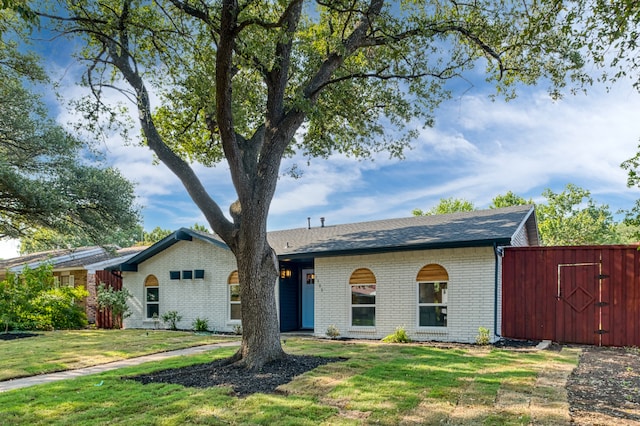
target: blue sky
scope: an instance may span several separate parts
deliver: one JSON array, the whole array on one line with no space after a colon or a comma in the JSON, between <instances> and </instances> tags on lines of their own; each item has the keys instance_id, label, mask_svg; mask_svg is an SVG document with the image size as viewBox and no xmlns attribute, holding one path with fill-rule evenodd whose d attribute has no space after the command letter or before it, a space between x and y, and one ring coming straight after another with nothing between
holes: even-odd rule
<instances>
[{"instance_id":1,"label":"blue sky","mask_svg":"<svg viewBox=\"0 0 640 426\"><path fill-rule=\"evenodd\" d=\"M526 198L542 201L541 193L547 188L559 193L569 182L588 189L598 203L608 204L613 212L631 208L640 195L640 190L626 187L626 173L619 164L634 155L640 138L640 95L626 80L608 90L596 85L586 94L568 95L561 101L551 101L544 87L524 87L519 90L519 97L512 101L490 100L488 95L494 92L490 86L478 83L471 87L463 87L437 110L435 127L423 130L403 161L388 158L384 153L369 162L337 155L327 160L313 159L308 166L305 158L285 159L283 169L295 162L303 172L302 178L281 177L270 211L269 230L305 227L309 216L314 226L319 226L321 216L326 218L326 225L409 216L415 207L425 210L435 205L442 198L452 197L468 199L480 208L487 208L493 198L510 190ZM163 165L154 165L152 153L147 148L126 144L116 135L104 137L103 146L109 163L119 168L126 177L136 183L137 200L143 207L144 228L148 231L158 226L169 230L205 222L203 216L187 195L178 179ZM212 169L195 166L205 186L225 212L235 197L226 166L222 164ZM70 99L86 92L72 83L73 66L49 60L49 69L60 78L65 96ZM74 118L65 108L53 108L56 119L64 126ZM0 243L0 259L16 255L15 243Z\"/></svg>"}]
</instances>

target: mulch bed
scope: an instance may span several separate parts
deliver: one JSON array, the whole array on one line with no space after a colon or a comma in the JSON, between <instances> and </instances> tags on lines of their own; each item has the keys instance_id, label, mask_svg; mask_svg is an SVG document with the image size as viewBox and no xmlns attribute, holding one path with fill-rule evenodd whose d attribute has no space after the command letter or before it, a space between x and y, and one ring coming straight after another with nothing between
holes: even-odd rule
<instances>
[{"instance_id":1,"label":"mulch bed","mask_svg":"<svg viewBox=\"0 0 640 426\"><path fill-rule=\"evenodd\" d=\"M216 386L230 386L235 396L245 396L255 393L275 393L278 386L290 382L294 377L326 364L346 360L342 358L331 358L311 356L288 355L284 358L267 364L260 369L256 371L228 364L225 359L215 361L208 363L161 371L127 378L146 384L153 383L165 383L178 384L188 387L206 388Z\"/></svg>"},{"instance_id":2,"label":"mulch bed","mask_svg":"<svg viewBox=\"0 0 640 426\"><path fill-rule=\"evenodd\" d=\"M24 338L35 337L39 335L35 333L18 332L14 333L10 332L11 333L0 333L0 340L6 341Z\"/></svg>"},{"instance_id":3,"label":"mulch bed","mask_svg":"<svg viewBox=\"0 0 640 426\"><path fill-rule=\"evenodd\" d=\"M640 424L640 351L636 348L609 348L588 346L583 348L578 367L572 373L568 378L567 389L571 416L575 424L610 424L623 425Z\"/></svg>"}]
</instances>

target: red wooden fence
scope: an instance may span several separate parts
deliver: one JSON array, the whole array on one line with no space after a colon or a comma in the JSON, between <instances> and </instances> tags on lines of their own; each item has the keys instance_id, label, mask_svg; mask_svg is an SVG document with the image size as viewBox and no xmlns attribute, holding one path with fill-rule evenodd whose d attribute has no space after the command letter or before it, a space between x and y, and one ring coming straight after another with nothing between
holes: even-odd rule
<instances>
[{"instance_id":1,"label":"red wooden fence","mask_svg":"<svg viewBox=\"0 0 640 426\"><path fill-rule=\"evenodd\" d=\"M122 278L119 272L99 270L100 271L96 271L96 286L103 282L107 287L111 287L117 290L122 290ZM114 325L112 313L110 309L101 310L98 308L96 315L96 326L99 328L111 329ZM121 319L119 323L122 323Z\"/></svg>"},{"instance_id":2,"label":"red wooden fence","mask_svg":"<svg viewBox=\"0 0 640 426\"><path fill-rule=\"evenodd\" d=\"M636 246L586 246L582 247L546 247L506 248L503 260L502 295L502 335L509 338L539 340L551 340L563 343L576 343L609 346L640 346L640 253Z\"/></svg>"}]
</instances>

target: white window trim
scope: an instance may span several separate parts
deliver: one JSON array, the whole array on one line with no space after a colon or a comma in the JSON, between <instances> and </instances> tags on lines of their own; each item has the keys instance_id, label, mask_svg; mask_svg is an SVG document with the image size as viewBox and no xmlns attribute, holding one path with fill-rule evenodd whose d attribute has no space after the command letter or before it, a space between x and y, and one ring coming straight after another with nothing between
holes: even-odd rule
<instances>
[{"instance_id":1,"label":"white window trim","mask_svg":"<svg viewBox=\"0 0 640 426\"><path fill-rule=\"evenodd\" d=\"M418 281L416 284L416 324L418 331L423 332L445 333L448 329L449 323L448 313L449 314L448 294L449 286L449 281ZM443 307L447 308L447 326L424 326L420 325L420 307ZM420 284L435 284L438 283L447 283L447 288L443 295L443 303L420 303Z\"/></svg>"},{"instance_id":2,"label":"white window trim","mask_svg":"<svg viewBox=\"0 0 640 426\"><path fill-rule=\"evenodd\" d=\"M378 285L377 283L363 284L352 284L348 283L347 286L348 286L349 310L349 327L351 331L375 332L377 323L377 295ZM376 286L376 304L352 304L352 286ZM353 307L373 307L375 311L374 320L374 325L353 325Z\"/></svg>"},{"instance_id":3,"label":"white window trim","mask_svg":"<svg viewBox=\"0 0 640 426\"><path fill-rule=\"evenodd\" d=\"M227 324L233 324L233 325L241 323L241 319L232 319L231 316L231 305L241 305L242 301L241 299L238 301L231 301L231 287L234 286L238 286L238 290L239 288L239 284L228 284L227 287L228 287L227 304L228 313L227 318Z\"/></svg>"},{"instance_id":4,"label":"white window trim","mask_svg":"<svg viewBox=\"0 0 640 426\"><path fill-rule=\"evenodd\" d=\"M145 316L143 321L149 321L153 322L157 321L155 320L151 317L147 317L147 313L148 311L147 306L150 305L157 305L158 307L158 320L160 320L160 299L161 301L160 293L159 288L160 290L160 286L144 286L144 302L145 300L144 309L144 314ZM147 290L150 289L158 289L158 301L150 302L148 301L147 296Z\"/></svg>"}]
</instances>

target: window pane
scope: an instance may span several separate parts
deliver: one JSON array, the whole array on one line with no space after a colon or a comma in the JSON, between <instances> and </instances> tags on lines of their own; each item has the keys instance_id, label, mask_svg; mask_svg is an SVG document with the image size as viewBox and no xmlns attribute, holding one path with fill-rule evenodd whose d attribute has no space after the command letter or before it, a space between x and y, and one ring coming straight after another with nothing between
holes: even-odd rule
<instances>
[{"instance_id":1,"label":"window pane","mask_svg":"<svg viewBox=\"0 0 640 426\"><path fill-rule=\"evenodd\" d=\"M376 285L351 285L352 304L366 304L371 305L375 304L376 289Z\"/></svg>"},{"instance_id":2,"label":"window pane","mask_svg":"<svg viewBox=\"0 0 640 426\"><path fill-rule=\"evenodd\" d=\"M147 304L146 310L147 316L147 318L153 318L154 314L155 314L157 318L159 315L159 305L157 304Z\"/></svg>"},{"instance_id":3,"label":"window pane","mask_svg":"<svg viewBox=\"0 0 640 426\"><path fill-rule=\"evenodd\" d=\"M146 288L146 298L147 302L158 302L159 300L159 288Z\"/></svg>"},{"instance_id":4,"label":"window pane","mask_svg":"<svg viewBox=\"0 0 640 426\"><path fill-rule=\"evenodd\" d=\"M419 326L438 326L447 327L447 308L444 306L421 306L419 309Z\"/></svg>"},{"instance_id":5,"label":"window pane","mask_svg":"<svg viewBox=\"0 0 640 426\"><path fill-rule=\"evenodd\" d=\"M445 282L440 282L436 283L419 283L419 303L447 303L444 300L443 294L446 293L447 283Z\"/></svg>"},{"instance_id":6,"label":"window pane","mask_svg":"<svg viewBox=\"0 0 640 426\"><path fill-rule=\"evenodd\" d=\"M236 302L240 301L240 297L239 286L238 284L232 284L234 285L230 285L229 290L230 288L230 301L236 301Z\"/></svg>"},{"instance_id":7,"label":"window pane","mask_svg":"<svg viewBox=\"0 0 640 426\"><path fill-rule=\"evenodd\" d=\"M239 304L231 304L230 307L231 307L230 318L232 320L241 320L241 304L237 303Z\"/></svg>"},{"instance_id":8,"label":"window pane","mask_svg":"<svg viewBox=\"0 0 640 426\"><path fill-rule=\"evenodd\" d=\"M352 307L352 326L375 326L375 307Z\"/></svg>"}]
</instances>

